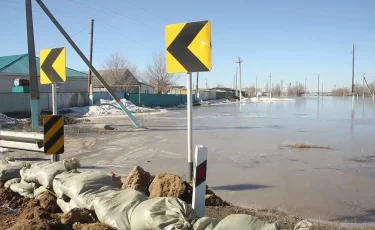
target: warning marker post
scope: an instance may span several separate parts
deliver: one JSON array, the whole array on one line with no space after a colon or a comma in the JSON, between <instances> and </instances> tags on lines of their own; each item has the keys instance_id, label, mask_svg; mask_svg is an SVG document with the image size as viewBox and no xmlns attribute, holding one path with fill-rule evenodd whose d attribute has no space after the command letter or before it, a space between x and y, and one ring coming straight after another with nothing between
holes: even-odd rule
<instances>
[{"instance_id":1,"label":"warning marker post","mask_svg":"<svg viewBox=\"0 0 375 230\"><path fill-rule=\"evenodd\" d=\"M195 168L194 170L194 174L193 193L192 206L195 210L197 215L201 217L205 216L205 206L206 184L207 166L208 148L201 145L195 147L195 155L194 164Z\"/></svg>"}]
</instances>

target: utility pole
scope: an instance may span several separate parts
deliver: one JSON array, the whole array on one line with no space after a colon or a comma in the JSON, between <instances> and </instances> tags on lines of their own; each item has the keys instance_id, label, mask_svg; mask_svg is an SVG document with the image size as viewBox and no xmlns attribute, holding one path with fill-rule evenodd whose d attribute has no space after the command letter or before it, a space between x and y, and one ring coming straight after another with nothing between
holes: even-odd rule
<instances>
[{"instance_id":1,"label":"utility pole","mask_svg":"<svg viewBox=\"0 0 375 230\"><path fill-rule=\"evenodd\" d=\"M281 98L283 95L283 80L281 78Z\"/></svg>"},{"instance_id":2,"label":"utility pole","mask_svg":"<svg viewBox=\"0 0 375 230\"><path fill-rule=\"evenodd\" d=\"M270 80L270 98L272 98L272 84L271 77L272 79L271 72L269 76Z\"/></svg>"},{"instance_id":3,"label":"utility pole","mask_svg":"<svg viewBox=\"0 0 375 230\"><path fill-rule=\"evenodd\" d=\"M237 76L238 69L236 66L235 80L235 87L236 93L235 91L235 96L238 96L237 92L238 92Z\"/></svg>"},{"instance_id":4,"label":"utility pole","mask_svg":"<svg viewBox=\"0 0 375 230\"><path fill-rule=\"evenodd\" d=\"M89 67L88 83L89 101L89 105L92 106L93 104L93 95L92 78L92 72L90 68ZM94 24L94 19L91 19L91 23L90 40L90 51L89 60L91 65L92 65L93 53L93 42Z\"/></svg>"},{"instance_id":5,"label":"utility pole","mask_svg":"<svg viewBox=\"0 0 375 230\"><path fill-rule=\"evenodd\" d=\"M241 63L243 62L239 56L238 58L238 62L235 62L239 64L239 77L240 91L240 104L242 101L242 92L241 77Z\"/></svg>"},{"instance_id":6,"label":"utility pole","mask_svg":"<svg viewBox=\"0 0 375 230\"><path fill-rule=\"evenodd\" d=\"M206 79L206 89L208 89L208 85L207 78Z\"/></svg>"},{"instance_id":7,"label":"utility pole","mask_svg":"<svg viewBox=\"0 0 375 230\"><path fill-rule=\"evenodd\" d=\"M306 83L306 78L305 76L305 81L304 94L305 99L306 97L306 90L307 92Z\"/></svg>"},{"instance_id":8,"label":"utility pole","mask_svg":"<svg viewBox=\"0 0 375 230\"><path fill-rule=\"evenodd\" d=\"M258 76L256 76L256 91L255 89L256 93L256 97L258 97L257 91L258 93L257 82ZM374 86L375 88L375 85Z\"/></svg>"},{"instance_id":9,"label":"utility pole","mask_svg":"<svg viewBox=\"0 0 375 230\"><path fill-rule=\"evenodd\" d=\"M197 72L196 86L196 94L198 93L199 85L198 87L199 82L198 84L199 80L199 72Z\"/></svg>"},{"instance_id":10,"label":"utility pole","mask_svg":"<svg viewBox=\"0 0 375 230\"><path fill-rule=\"evenodd\" d=\"M318 73L318 98L319 96L319 79L320 75Z\"/></svg>"},{"instance_id":11,"label":"utility pole","mask_svg":"<svg viewBox=\"0 0 375 230\"><path fill-rule=\"evenodd\" d=\"M199 82L198 84L199 80L199 72L197 72L196 86L195 97L197 104L198 102L198 90L199 88L198 86Z\"/></svg>"},{"instance_id":12,"label":"utility pole","mask_svg":"<svg viewBox=\"0 0 375 230\"><path fill-rule=\"evenodd\" d=\"M354 95L354 78L355 62L355 44L353 44L352 51L352 87L351 92L352 90L352 95Z\"/></svg>"},{"instance_id":13,"label":"utility pole","mask_svg":"<svg viewBox=\"0 0 375 230\"><path fill-rule=\"evenodd\" d=\"M322 96L324 96L324 92L323 81L322 84Z\"/></svg>"},{"instance_id":14,"label":"utility pole","mask_svg":"<svg viewBox=\"0 0 375 230\"><path fill-rule=\"evenodd\" d=\"M363 100L365 96L365 90L364 92L365 88L365 73L363 73L363 83L362 94Z\"/></svg>"},{"instance_id":15,"label":"utility pole","mask_svg":"<svg viewBox=\"0 0 375 230\"><path fill-rule=\"evenodd\" d=\"M235 89L235 73L233 76L233 89Z\"/></svg>"},{"instance_id":16,"label":"utility pole","mask_svg":"<svg viewBox=\"0 0 375 230\"><path fill-rule=\"evenodd\" d=\"M29 72L30 86L30 100L32 120L32 131L39 131L39 110L40 106L39 101L40 97L39 90L39 84L37 75L36 58L35 50L34 33L33 27L32 4L32 0L25 0L26 10L27 37L28 45Z\"/></svg>"}]
</instances>

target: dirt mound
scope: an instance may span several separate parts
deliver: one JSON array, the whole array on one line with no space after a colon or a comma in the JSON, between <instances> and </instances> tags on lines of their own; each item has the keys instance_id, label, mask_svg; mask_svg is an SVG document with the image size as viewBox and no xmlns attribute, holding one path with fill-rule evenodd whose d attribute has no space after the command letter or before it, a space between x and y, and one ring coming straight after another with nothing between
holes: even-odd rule
<instances>
[{"instance_id":1,"label":"dirt mound","mask_svg":"<svg viewBox=\"0 0 375 230\"><path fill-rule=\"evenodd\" d=\"M10 210L6 208L0 210L0 230L10 229L13 230L48 230L52 229L61 230L71 230L73 225L77 227L73 229L82 230L94 230L98 229L111 230L111 228L99 223L94 213L88 210L74 209L69 213L65 214L62 214L60 209L56 207L56 198L47 192L40 197L41 200L24 198L17 193L12 192L12 191L0 188L0 203L5 205L12 206L14 210ZM87 223L94 223L92 224L85 224Z\"/></svg>"},{"instance_id":2,"label":"dirt mound","mask_svg":"<svg viewBox=\"0 0 375 230\"><path fill-rule=\"evenodd\" d=\"M40 197L40 206L45 209L52 213L62 213L62 211L59 206L58 206L56 201L57 201L56 197L55 197L48 192L44 192Z\"/></svg>"},{"instance_id":3,"label":"dirt mound","mask_svg":"<svg viewBox=\"0 0 375 230\"><path fill-rule=\"evenodd\" d=\"M64 224L68 225L72 225L77 222L82 223L92 223L97 222L97 218L94 212L86 209L80 209L76 208L61 216L61 223Z\"/></svg>"},{"instance_id":4,"label":"dirt mound","mask_svg":"<svg viewBox=\"0 0 375 230\"><path fill-rule=\"evenodd\" d=\"M110 174L112 181L116 183L120 189L123 185L123 182L121 180L121 176L116 175L115 173L111 172Z\"/></svg>"},{"instance_id":5,"label":"dirt mound","mask_svg":"<svg viewBox=\"0 0 375 230\"><path fill-rule=\"evenodd\" d=\"M181 199L187 202L191 201L192 188L188 183L184 181L178 176L173 174L165 173L161 173L156 175L150 186L149 185L150 198L159 197L176 197Z\"/></svg>"},{"instance_id":6,"label":"dirt mound","mask_svg":"<svg viewBox=\"0 0 375 230\"><path fill-rule=\"evenodd\" d=\"M122 188L125 189L133 189L143 193L148 196L148 190L147 188L151 179L151 177L150 173L142 169L140 166L137 166L133 168L125 179L123 179L123 183Z\"/></svg>"},{"instance_id":7,"label":"dirt mound","mask_svg":"<svg viewBox=\"0 0 375 230\"><path fill-rule=\"evenodd\" d=\"M231 205L227 202L223 200L218 196L211 191L209 190L207 190L207 194L205 196L205 205L208 206L228 206Z\"/></svg>"},{"instance_id":8,"label":"dirt mound","mask_svg":"<svg viewBox=\"0 0 375 230\"><path fill-rule=\"evenodd\" d=\"M106 225L99 223L83 224L79 223L75 223L74 225L73 223L73 230L112 230L114 229Z\"/></svg>"}]
</instances>

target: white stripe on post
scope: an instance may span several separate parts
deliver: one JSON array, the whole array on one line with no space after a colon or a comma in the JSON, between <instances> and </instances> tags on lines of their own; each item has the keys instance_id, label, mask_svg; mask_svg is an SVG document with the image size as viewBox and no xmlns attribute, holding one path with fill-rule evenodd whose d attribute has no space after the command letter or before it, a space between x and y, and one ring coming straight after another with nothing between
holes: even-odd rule
<instances>
[{"instance_id":1,"label":"white stripe on post","mask_svg":"<svg viewBox=\"0 0 375 230\"><path fill-rule=\"evenodd\" d=\"M205 214L205 208L206 182L207 166L208 148L201 145L195 147L195 157L194 161L195 165L194 174L193 193L192 206L195 210L197 215L203 217Z\"/></svg>"}]
</instances>

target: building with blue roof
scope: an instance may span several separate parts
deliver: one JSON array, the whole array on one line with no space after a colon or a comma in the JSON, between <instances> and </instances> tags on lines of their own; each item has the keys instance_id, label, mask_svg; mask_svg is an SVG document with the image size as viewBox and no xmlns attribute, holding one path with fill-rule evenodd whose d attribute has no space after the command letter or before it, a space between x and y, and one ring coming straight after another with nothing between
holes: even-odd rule
<instances>
[{"instance_id":1,"label":"building with blue roof","mask_svg":"<svg viewBox=\"0 0 375 230\"><path fill-rule=\"evenodd\" d=\"M25 79L29 79L29 58L28 54L21 54L17 55L5 56L0 56L0 93L11 93L14 85L14 81L21 78ZM67 80L65 83L61 83L57 84L58 88L57 92L81 93L88 92L87 79L87 74L70 68L66 68ZM41 85L39 80L40 70L40 61L37 56L36 60L38 79L39 85L39 89L41 93L46 93L51 92L51 85Z\"/></svg>"}]
</instances>

